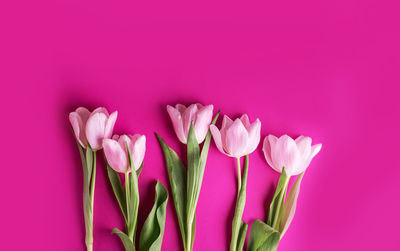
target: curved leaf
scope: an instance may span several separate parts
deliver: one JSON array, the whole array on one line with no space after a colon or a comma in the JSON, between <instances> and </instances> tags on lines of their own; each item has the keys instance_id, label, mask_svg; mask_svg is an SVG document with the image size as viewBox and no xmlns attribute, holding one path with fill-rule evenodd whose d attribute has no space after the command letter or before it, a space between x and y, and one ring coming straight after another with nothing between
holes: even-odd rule
<instances>
[{"instance_id":1,"label":"curved leaf","mask_svg":"<svg viewBox=\"0 0 400 251\"><path fill-rule=\"evenodd\" d=\"M168 172L169 179L175 208L177 214L179 225L184 247L185 249L186 232L185 227L186 223L186 177L187 175L185 166L178 156L175 151L170 148L160 136L156 133L157 138L163 151L164 156Z\"/></svg>"},{"instance_id":2,"label":"curved leaf","mask_svg":"<svg viewBox=\"0 0 400 251\"><path fill-rule=\"evenodd\" d=\"M122 212L125 219L126 222L127 207L126 209L126 196L118 173L111 168L107 162L107 170L109 179L113 189L114 193Z\"/></svg>"},{"instance_id":3,"label":"curved leaf","mask_svg":"<svg viewBox=\"0 0 400 251\"><path fill-rule=\"evenodd\" d=\"M123 232L116 228L114 228L111 232L117 234L120 238L124 246L126 251L133 251L135 250L134 246L132 242L127 235Z\"/></svg>"},{"instance_id":4,"label":"curved leaf","mask_svg":"<svg viewBox=\"0 0 400 251\"><path fill-rule=\"evenodd\" d=\"M293 219L296 209L297 201L300 190L300 187L302 179L304 175L304 172L299 175L299 176L296 180L293 186L283 207L283 214L282 221L280 227L281 237L281 239L287 230L290 224Z\"/></svg>"},{"instance_id":5,"label":"curved leaf","mask_svg":"<svg viewBox=\"0 0 400 251\"><path fill-rule=\"evenodd\" d=\"M168 193L166 189L161 182L157 182L156 187L155 197L155 201L153 207L148 216L144 224L140 235L139 244L139 251L160 251L165 227L166 211L166 207L168 199Z\"/></svg>"},{"instance_id":6,"label":"curved leaf","mask_svg":"<svg viewBox=\"0 0 400 251\"><path fill-rule=\"evenodd\" d=\"M248 245L248 251L274 251L276 250L280 240L280 233L265 223L257 219L258 220L255 220L251 228L250 233Z\"/></svg>"}]
</instances>

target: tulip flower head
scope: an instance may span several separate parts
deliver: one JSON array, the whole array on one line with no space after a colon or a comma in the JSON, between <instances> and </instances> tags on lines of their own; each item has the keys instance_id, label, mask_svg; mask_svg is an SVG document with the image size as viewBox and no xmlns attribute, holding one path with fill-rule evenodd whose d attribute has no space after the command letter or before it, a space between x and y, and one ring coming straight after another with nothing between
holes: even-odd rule
<instances>
[{"instance_id":1,"label":"tulip flower head","mask_svg":"<svg viewBox=\"0 0 400 251\"><path fill-rule=\"evenodd\" d=\"M284 135L278 138L273 135L268 135L264 140L263 146L263 150L266 160L271 167L278 172L282 173L282 168L284 167L287 174L289 176L297 175L305 171L309 165L313 157L321 150L322 144L319 144L311 146L312 141L313 140L309 137L300 136L294 140L290 137L288 135Z\"/></svg>"},{"instance_id":2,"label":"tulip flower head","mask_svg":"<svg viewBox=\"0 0 400 251\"><path fill-rule=\"evenodd\" d=\"M102 149L102 143L103 139L111 138L113 130L117 117L117 111L113 112L110 116L106 108L100 107L96 109L90 113L89 110L83 107L80 107L76 109L76 111L70 113L69 118L71 124L77 140L82 147L85 148L89 145L94 151Z\"/></svg>"},{"instance_id":3,"label":"tulip flower head","mask_svg":"<svg viewBox=\"0 0 400 251\"><path fill-rule=\"evenodd\" d=\"M203 142L207 134L210 125L212 120L213 110L213 105L204 106L198 103L197 104L193 104L187 107L181 104L178 104L174 107L168 105L167 108L168 113L172 121L175 132L178 138L183 144L187 144L187 139L190 127L191 122L193 122L193 127L197 140L199 144Z\"/></svg>"},{"instance_id":4,"label":"tulip flower head","mask_svg":"<svg viewBox=\"0 0 400 251\"><path fill-rule=\"evenodd\" d=\"M112 139L103 139L103 145L104 151L107 161L111 168L120 173L126 173L131 171L131 167L129 166L129 162L127 149L127 145L131 154L133 163L135 170L139 169L143 162L144 157L146 148L146 139L144 135L134 134L136 135L123 135L119 136L115 134Z\"/></svg>"},{"instance_id":5,"label":"tulip flower head","mask_svg":"<svg viewBox=\"0 0 400 251\"><path fill-rule=\"evenodd\" d=\"M239 158L243 156L247 155L253 152L257 147L259 143L260 139L260 135L261 123L257 118L255 122L251 123L250 122L248 117L245 113L240 119L238 118L233 122L229 117L225 115L223 120L221 129L219 130L214 124L209 127L216 145L220 152L229 156Z\"/></svg>"}]
</instances>

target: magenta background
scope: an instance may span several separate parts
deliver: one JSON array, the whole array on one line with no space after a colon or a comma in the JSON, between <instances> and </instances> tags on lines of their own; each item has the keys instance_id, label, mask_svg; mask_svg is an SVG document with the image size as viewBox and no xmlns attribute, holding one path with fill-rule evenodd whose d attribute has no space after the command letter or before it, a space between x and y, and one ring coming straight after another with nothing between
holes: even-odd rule
<instances>
[{"instance_id":1,"label":"magenta background","mask_svg":"<svg viewBox=\"0 0 400 251\"><path fill-rule=\"evenodd\" d=\"M81 196L82 174L78 152L69 128L68 113L81 105L91 108L102 106L119 111L115 132L144 133L148 141L144 168L140 181L140 227L153 204L155 179L169 186L160 148L154 136L156 130L175 150L180 148L165 110L167 104L200 102L204 104L213 104L224 113L234 117L247 112L251 119L261 118L263 137L269 134L309 135L324 147L312 162L303 182L295 219L280 245L279 250L400 250L399 237L400 210L399 121L399 6L393 1L344 0L334 1L263 1L246 3L207 1L194 2L182 1L40 1L1 1L0 6L0 72L2 117L1 122L2 202L0 206L2 250L84 250L84 230ZM220 154L212 142L197 211L197 228L194 250L228 250L236 186L234 160ZM100 154L95 199L95 250L123 250L118 237L110 234L112 227L122 227L122 216L106 179L102 158ZM265 219L266 209L279 175L267 166L260 148L251 155L244 220L250 223L257 218ZM171 197L162 250L181 250L181 244Z\"/></svg>"}]
</instances>

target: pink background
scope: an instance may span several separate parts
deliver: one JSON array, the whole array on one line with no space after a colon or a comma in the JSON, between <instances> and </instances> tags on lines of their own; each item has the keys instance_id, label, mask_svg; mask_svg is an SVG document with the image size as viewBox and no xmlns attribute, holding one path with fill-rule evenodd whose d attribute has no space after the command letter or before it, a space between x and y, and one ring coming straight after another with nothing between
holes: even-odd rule
<instances>
[{"instance_id":1,"label":"pink background","mask_svg":"<svg viewBox=\"0 0 400 251\"><path fill-rule=\"evenodd\" d=\"M264 1L243 3L208 1L193 2L183 1L38 1L1 1L0 6L0 71L2 119L1 173L1 250L84 250L84 229L81 197L82 174L78 152L69 127L68 113L81 105L92 109L100 105L119 112L115 132L144 133L148 142L144 168L140 181L141 206L139 214L141 226L153 203L155 179L170 187L160 148L154 136L156 130L174 149L181 150L165 110L167 104L200 102L204 104L212 104L224 114L235 117L247 112L252 120L258 117L262 123L262 136L288 134L294 137L304 133L323 145L322 150L312 162L303 181L298 208L294 221L281 243L279 250L400 250L399 237L400 212L399 119L399 6L393 1L344 0L334 1ZM228 250L236 187L235 161L219 153L212 142L197 211L197 228L194 250ZM102 158L100 154L95 199L95 250L123 250L118 237L110 234L112 227L122 227L123 220L107 180ZM257 218L265 219L266 209L279 175L266 164L260 147L251 155L247 199L244 220L250 223ZM163 245L163 250L181 250L181 244L171 197L170 199Z\"/></svg>"}]
</instances>

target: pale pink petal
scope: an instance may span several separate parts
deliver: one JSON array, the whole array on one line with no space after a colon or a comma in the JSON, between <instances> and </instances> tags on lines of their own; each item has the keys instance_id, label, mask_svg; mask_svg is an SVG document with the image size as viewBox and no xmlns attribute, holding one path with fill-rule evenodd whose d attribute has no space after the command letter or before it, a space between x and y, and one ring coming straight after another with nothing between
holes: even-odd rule
<instances>
[{"instance_id":1,"label":"pale pink petal","mask_svg":"<svg viewBox=\"0 0 400 251\"><path fill-rule=\"evenodd\" d=\"M226 139L222 138L223 142L223 144L225 147L226 152L230 155L237 158L245 155L247 149L248 137L248 133L241 120L240 119L236 119L231 126L227 128L225 134L225 138Z\"/></svg>"},{"instance_id":2,"label":"pale pink petal","mask_svg":"<svg viewBox=\"0 0 400 251\"><path fill-rule=\"evenodd\" d=\"M186 144L187 142L187 137L184 132L183 125L182 117L180 111L179 113L178 109L168 105L167 107L167 111L170 117L176 134L178 138L182 143ZM177 107L179 106L177 105L176 105Z\"/></svg>"},{"instance_id":3,"label":"pale pink petal","mask_svg":"<svg viewBox=\"0 0 400 251\"><path fill-rule=\"evenodd\" d=\"M261 123L259 119L255 119L257 120L251 124L248 129L249 140L247 149L246 154L247 155L253 152L257 147L260 141L260 137Z\"/></svg>"},{"instance_id":4,"label":"pale pink petal","mask_svg":"<svg viewBox=\"0 0 400 251\"><path fill-rule=\"evenodd\" d=\"M71 112L69 115L69 120L73 129L75 136L76 139L83 148L86 148L87 144L87 141L84 128L84 125L81 118L77 112Z\"/></svg>"},{"instance_id":5,"label":"pale pink petal","mask_svg":"<svg viewBox=\"0 0 400 251\"><path fill-rule=\"evenodd\" d=\"M307 162L309 158L311 151L311 143L312 141L310 137L299 136L295 141L300 155L301 163L299 166L297 171L292 174L295 175L305 171L308 166Z\"/></svg>"},{"instance_id":6,"label":"pale pink petal","mask_svg":"<svg viewBox=\"0 0 400 251\"><path fill-rule=\"evenodd\" d=\"M104 113L108 118L109 114L106 108L102 107L99 107L95 109L92 113L92 114L95 113Z\"/></svg>"},{"instance_id":7,"label":"pale pink petal","mask_svg":"<svg viewBox=\"0 0 400 251\"><path fill-rule=\"evenodd\" d=\"M249 130L250 126L250 123L249 118L247 114L243 114L240 119L247 130Z\"/></svg>"},{"instance_id":8,"label":"pale pink petal","mask_svg":"<svg viewBox=\"0 0 400 251\"><path fill-rule=\"evenodd\" d=\"M132 136L131 145L130 147L132 155L132 159L135 170L138 170L142 164L144 159L146 148L146 137L143 135L135 134L137 135Z\"/></svg>"},{"instance_id":9,"label":"pale pink petal","mask_svg":"<svg viewBox=\"0 0 400 251\"><path fill-rule=\"evenodd\" d=\"M279 138L274 147L271 148L272 161L276 166L276 167L280 169L285 166L285 170L289 176L296 172L301 164L301 159L295 141L287 135L284 135Z\"/></svg>"},{"instance_id":10,"label":"pale pink petal","mask_svg":"<svg viewBox=\"0 0 400 251\"><path fill-rule=\"evenodd\" d=\"M79 115L82 120L84 127L90 115L90 111L86 108L84 107L80 107L76 109L76 111Z\"/></svg>"},{"instance_id":11,"label":"pale pink petal","mask_svg":"<svg viewBox=\"0 0 400 251\"><path fill-rule=\"evenodd\" d=\"M301 181L304 175L304 171L297 179L290 191L285 203L284 204L283 215L282 220L280 226L281 238L283 237L293 219L295 214L298 196L300 191L300 187Z\"/></svg>"},{"instance_id":12,"label":"pale pink petal","mask_svg":"<svg viewBox=\"0 0 400 251\"><path fill-rule=\"evenodd\" d=\"M222 122L221 130L224 129L228 128L229 127L233 124L233 121L226 115L225 114Z\"/></svg>"},{"instance_id":13,"label":"pale pink petal","mask_svg":"<svg viewBox=\"0 0 400 251\"><path fill-rule=\"evenodd\" d=\"M108 117L108 119L106 123L105 129L104 138L111 138L111 136L113 132L114 126L119 112L115 111Z\"/></svg>"},{"instance_id":14,"label":"pale pink petal","mask_svg":"<svg viewBox=\"0 0 400 251\"><path fill-rule=\"evenodd\" d=\"M181 104L178 104L174 107L180 112L178 113L183 114L185 112L186 108L187 107Z\"/></svg>"},{"instance_id":15,"label":"pale pink petal","mask_svg":"<svg viewBox=\"0 0 400 251\"><path fill-rule=\"evenodd\" d=\"M265 137L263 145L263 149L264 155L268 164L276 171L280 173L282 172L282 167L280 167L274 164L272 160L272 156L271 149L275 147L275 145L278 140L278 138L273 135L269 135Z\"/></svg>"},{"instance_id":16,"label":"pale pink petal","mask_svg":"<svg viewBox=\"0 0 400 251\"><path fill-rule=\"evenodd\" d=\"M197 111L197 106L194 104L193 104L189 106L182 115L183 126L183 130L185 134L186 138L188 134L191 122L193 121L193 124L195 124L196 114L198 110Z\"/></svg>"},{"instance_id":17,"label":"pale pink petal","mask_svg":"<svg viewBox=\"0 0 400 251\"><path fill-rule=\"evenodd\" d=\"M218 129L215 125L211 124L210 126L210 130L213 137L215 143L217 147L220 152L229 156L224 150L224 148L222 144L222 140L220 131Z\"/></svg>"},{"instance_id":18,"label":"pale pink petal","mask_svg":"<svg viewBox=\"0 0 400 251\"><path fill-rule=\"evenodd\" d=\"M126 153L121 147L121 146L117 141L110 139L104 139L103 143L104 153L106 157L108 163L111 167L113 169L118 172L123 173L127 172L128 170L128 161Z\"/></svg>"},{"instance_id":19,"label":"pale pink petal","mask_svg":"<svg viewBox=\"0 0 400 251\"><path fill-rule=\"evenodd\" d=\"M322 144L318 144L311 147L311 155L310 153L311 158L315 157L316 154L318 154L322 147Z\"/></svg>"},{"instance_id":20,"label":"pale pink petal","mask_svg":"<svg viewBox=\"0 0 400 251\"><path fill-rule=\"evenodd\" d=\"M299 136L295 141L300 154L300 155L308 157L311 151L311 145L312 139L309 137Z\"/></svg>"},{"instance_id":21,"label":"pale pink petal","mask_svg":"<svg viewBox=\"0 0 400 251\"><path fill-rule=\"evenodd\" d=\"M130 147L131 141L131 137L128 135L124 134L119 137L118 142L123 150L127 153L127 146ZM131 147L130 150L132 151Z\"/></svg>"},{"instance_id":22,"label":"pale pink petal","mask_svg":"<svg viewBox=\"0 0 400 251\"><path fill-rule=\"evenodd\" d=\"M102 145L102 141L104 137L105 127L108 118L105 113L100 112L96 112L91 114L87 122L85 131L87 139L90 145L93 150L97 150L101 149Z\"/></svg>"},{"instance_id":23,"label":"pale pink petal","mask_svg":"<svg viewBox=\"0 0 400 251\"><path fill-rule=\"evenodd\" d=\"M118 141L120 136L116 134L115 133L112 137L112 139Z\"/></svg>"},{"instance_id":24,"label":"pale pink petal","mask_svg":"<svg viewBox=\"0 0 400 251\"><path fill-rule=\"evenodd\" d=\"M203 107L198 110L196 117L196 121L194 125L194 129L196 136L196 138L199 144L203 142L207 134L210 125L212 120L213 110L213 105L209 105ZM200 107L199 105L196 106Z\"/></svg>"}]
</instances>

